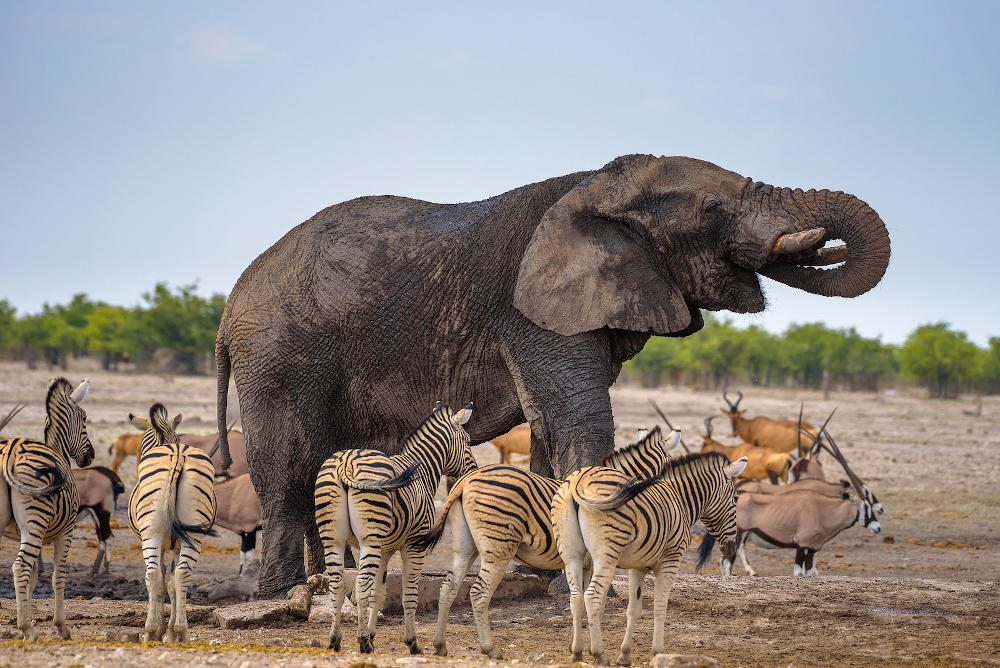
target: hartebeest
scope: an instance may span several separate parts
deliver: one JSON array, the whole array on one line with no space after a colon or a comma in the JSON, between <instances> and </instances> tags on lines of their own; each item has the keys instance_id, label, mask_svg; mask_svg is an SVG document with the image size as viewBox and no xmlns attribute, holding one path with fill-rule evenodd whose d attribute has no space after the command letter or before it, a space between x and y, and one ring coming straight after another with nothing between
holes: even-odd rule
<instances>
[{"instance_id":1,"label":"hartebeest","mask_svg":"<svg viewBox=\"0 0 1000 668\"><path fill-rule=\"evenodd\" d=\"M723 392L723 398L728 406L719 410L731 420L732 436L738 436L748 443L768 447L781 452L791 452L795 451L797 455L801 455L816 442L822 430L816 430L810 423L793 420L777 420L763 416L747 419L742 415L747 411L738 409L744 395L738 390L738 400L734 403L729 400L727 392Z\"/></svg>"},{"instance_id":2,"label":"hartebeest","mask_svg":"<svg viewBox=\"0 0 1000 668\"><path fill-rule=\"evenodd\" d=\"M793 576L806 576L815 574L815 555L825 544L844 530L858 523L877 534L881 529L870 504L865 500L852 501L846 491L838 498L809 490L796 490L779 494L745 493L738 495L736 513L738 555L742 555L743 565L749 575L756 574L745 559L745 543L748 539L758 546L769 548L796 549ZM711 552L714 542L710 535L706 535L699 550L700 562L704 561ZM732 560L723 558L722 571L724 575L732 574Z\"/></svg>"},{"instance_id":3,"label":"hartebeest","mask_svg":"<svg viewBox=\"0 0 1000 668\"><path fill-rule=\"evenodd\" d=\"M743 457L747 458L748 464L739 478L754 480L760 480L767 479L774 483L787 481L788 471L791 465L791 456L785 452L779 452L770 448L747 443L743 443L735 446L725 446L712 438L712 417L705 418L706 433L703 438L702 452L718 452L726 455L732 463Z\"/></svg>"}]
</instances>

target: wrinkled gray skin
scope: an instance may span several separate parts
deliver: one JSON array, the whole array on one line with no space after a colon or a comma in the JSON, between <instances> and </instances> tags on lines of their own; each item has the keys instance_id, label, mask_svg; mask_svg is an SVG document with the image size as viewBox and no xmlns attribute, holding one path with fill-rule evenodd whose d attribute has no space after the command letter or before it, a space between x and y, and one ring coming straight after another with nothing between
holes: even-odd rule
<instances>
[{"instance_id":1,"label":"wrinkled gray skin","mask_svg":"<svg viewBox=\"0 0 1000 668\"><path fill-rule=\"evenodd\" d=\"M651 335L686 336L704 326L698 309L758 312L766 306L756 272L820 295L857 296L879 283L889 260L889 239L882 221L865 203L845 193L772 188L697 159L635 155L618 158L597 172L580 172L531 184L480 202L437 204L395 196L365 197L330 206L291 231L249 265L232 290L220 326L217 344L219 428L224 436L230 372L239 392L250 473L261 500L264 522L260 594L275 597L303 579L303 534L309 539L311 572L322 570L322 552L313 518L313 480L323 461L338 449L362 447L397 453L402 440L426 417L437 399L452 405L476 404L468 429L474 444L492 438L527 420L532 428L531 470L560 477L581 466L596 463L613 448L612 410L608 391L625 361L637 353ZM844 239L849 249L846 263L825 271L768 259L778 235L819 227L827 229L826 239Z\"/></svg>"}]
</instances>

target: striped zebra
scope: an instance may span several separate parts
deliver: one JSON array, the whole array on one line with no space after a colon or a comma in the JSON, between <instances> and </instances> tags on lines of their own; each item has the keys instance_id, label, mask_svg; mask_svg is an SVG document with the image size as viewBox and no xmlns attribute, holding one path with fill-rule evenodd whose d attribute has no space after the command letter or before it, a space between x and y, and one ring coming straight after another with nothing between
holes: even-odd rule
<instances>
[{"instance_id":1,"label":"striped zebra","mask_svg":"<svg viewBox=\"0 0 1000 668\"><path fill-rule=\"evenodd\" d=\"M216 513L216 501L214 489L214 467L210 458L198 448L177 442L176 430L181 420L180 414L168 421L166 408L160 402L151 406L148 419L129 414L130 423L143 432L137 463L136 482L130 496L128 510L130 528L140 539L145 567L145 581L149 598L148 611L143 642L162 640L166 632L168 642L186 642L188 635L186 594L191 581L191 575L200 555L202 535L216 535L212 528ZM169 623L164 623L163 602L169 581L166 575L167 560L165 555L175 548L179 551L171 591L171 611Z\"/></svg>"},{"instance_id":2,"label":"striped zebra","mask_svg":"<svg viewBox=\"0 0 1000 668\"><path fill-rule=\"evenodd\" d=\"M700 519L730 555L735 552L736 523L735 518L736 496L732 479L741 473L746 464L745 458L732 463L722 453L699 453L681 457L669 463L660 476L635 483L620 471L599 467L588 467L573 473L558 489L552 503L552 520L558 551L564 561L574 625L571 646L574 661L582 660L583 609L585 604L591 639L590 650L598 665L607 665L608 659L604 649L601 627L606 595L618 566L629 569L629 595L627 607L627 624L618 665L629 665L633 631L641 612L640 585L644 574L650 570L655 574L653 655L663 652L665 617L668 595L684 552L690 541L692 524ZM588 552L592 560L592 576L584 594L584 569Z\"/></svg>"},{"instance_id":3,"label":"striped zebra","mask_svg":"<svg viewBox=\"0 0 1000 668\"><path fill-rule=\"evenodd\" d=\"M553 538L550 514L551 501L561 482L509 465L493 465L477 470L459 480L452 488L437 521L431 531L418 539L419 544L429 549L441 538L446 522L450 523L453 563L441 586L438 621L434 637L434 644L437 655L447 655L446 634L448 615L462 580L476 558L480 556L480 571L469 591L482 653L493 659L503 659L502 652L493 639L490 626L489 604L512 558L529 567L546 570L563 569L563 564ZM651 432L644 430L636 434L638 442L605 458L603 465L621 470L631 477L645 479L662 471L673 449L678 447L681 432L675 430L665 444L658 426Z\"/></svg>"},{"instance_id":4,"label":"striped zebra","mask_svg":"<svg viewBox=\"0 0 1000 668\"><path fill-rule=\"evenodd\" d=\"M469 447L470 437L463 427L471 417L472 403L457 412L439 402L429 417L404 441L401 454L389 457L375 450L352 449L338 452L327 460L320 469L315 486L315 515L325 554L326 571L333 600L333 619L328 647L339 651L341 640L340 620L345 590L343 579L345 551L348 543L361 547L355 586L360 651L367 653L374 651L375 624L385 597L385 568L392 555L401 551L403 570L402 603L404 615L404 641L414 655L421 651L416 639L415 620L417 583L427 550L413 545L413 538L427 531L434 520L434 496L443 474L458 478L477 467Z\"/></svg>"},{"instance_id":5,"label":"striped zebra","mask_svg":"<svg viewBox=\"0 0 1000 668\"><path fill-rule=\"evenodd\" d=\"M8 538L20 538L20 547L12 565L17 611L17 624L21 638L31 641L37 639L37 631L33 625L31 599L37 581L39 562L42 545L52 543L54 547L52 582L55 601L54 624L61 638L70 639L64 611L65 565L72 531L75 525L79 508L79 496L71 470L70 457L81 467L89 466L95 454L86 430L86 413L79 405L88 391L89 383L86 379L75 389L64 377L50 381L45 404L44 441L19 438L0 440L0 467L2 474L0 485L0 527Z\"/></svg>"}]
</instances>

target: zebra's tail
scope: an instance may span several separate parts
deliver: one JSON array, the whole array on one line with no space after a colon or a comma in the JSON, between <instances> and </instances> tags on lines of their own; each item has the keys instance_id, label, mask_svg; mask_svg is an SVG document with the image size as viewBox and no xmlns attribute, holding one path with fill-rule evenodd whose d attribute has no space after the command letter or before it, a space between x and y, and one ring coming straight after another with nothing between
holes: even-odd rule
<instances>
[{"instance_id":1,"label":"zebra's tail","mask_svg":"<svg viewBox=\"0 0 1000 668\"><path fill-rule=\"evenodd\" d=\"M4 469L3 476L10 486L24 494L33 497L45 496L55 493L67 484L67 478L63 471L54 461L52 465L41 467L35 470L35 474L39 476L46 474L52 474L53 481L47 485L40 487L25 484L16 477L14 470L14 456L8 459L7 465Z\"/></svg>"},{"instance_id":2,"label":"zebra's tail","mask_svg":"<svg viewBox=\"0 0 1000 668\"><path fill-rule=\"evenodd\" d=\"M698 551L698 560L695 567L696 572L701 570L701 569L708 560L713 550L715 542L715 538L711 534L706 532L702 539L702 541Z\"/></svg>"},{"instance_id":3,"label":"zebra's tail","mask_svg":"<svg viewBox=\"0 0 1000 668\"><path fill-rule=\"evenodd\" d=\"M413 478L419 466L420 465L415 463L394 476L384 479L363 479L359 480L343 476L341 482L347 487L362 490L388 491L398 489L409 483Z\"/></svg>"},{"instance_id":4,"label":"zebra's tail","mask_svg":"<svg viewBox=\"0 0 1000 668\"><path fill-rule=\"evenodd\" d=\"M605 512L615 510L637 496L643 491L662 480L658 475L645 480L628 484L619 484L610 495L599 498L586 496L580 493L578 486L574 486L573 497L578 504L590 510Z\"/></svg>"},{"instance_id":5,"label":"zebra's tail","mask_svg":"<svg viewBox=\"0 0 1000 668\"><path fill-rule=\"evenodd\" d=\"M443 533L450 511L451 506L457 501L461 499L469 473L458 480L453 486L434 525L425 533L419 535L412 539L411 544L418 549L425 551L431 551L439 541Z\"/></svg>"},{"instance_id":6,"label":"zebra's tail","mask_svg":"<svg viewBox=\"0 0 1000 668\"><path fill-rule=\"evenodd\" d=\"M173 537L180 540L183 544L189 547L196 547L190 534L197 534L217 536L211 525L189 524L182 522L177 515L176 509L177 491L183 469L184 457L178 452L171 469L168 483L167 506L168 520Z\"/></svg>"}]
</instances>

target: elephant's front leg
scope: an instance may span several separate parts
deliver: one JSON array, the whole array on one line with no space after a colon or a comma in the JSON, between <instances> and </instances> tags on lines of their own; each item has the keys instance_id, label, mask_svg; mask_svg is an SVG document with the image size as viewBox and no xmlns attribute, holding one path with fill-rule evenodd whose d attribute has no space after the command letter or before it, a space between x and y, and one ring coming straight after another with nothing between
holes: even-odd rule
<instances>
[{"instance_id":1,"label":"elephant's front leg","mask_svg":"<svg viewBox=\"0 0 1000 668\"><path fill-rule=\"evenodd\" d=\"M614 449L613 415L608 389L612 381L612 362L606 340L596 332L569 337L562 337L546 332L519 342L508 354L508 362L524 412L532 431L531 470L542 475L561 478L573 470L598 463Z\"/></svg>"},{"instance_id":2,"label":"elephant's front leg","mask_svg":"<svg viewBox=\"0 0 1000 668\"><path fill-rule=\"evenodd\" d=\"M261 493L262 527L261 565L258 586L259 595L263 598L283 596L290 588L305 581L304 550L304 540L307 534L307 520L311 520L312 514L306 506L307 502L312 505L311 485L288 483L288 488L276 494ZM257 478L251 478L256 488ZM309 493L303 492L306 487Z\"/></svg>"}]
</instances>

